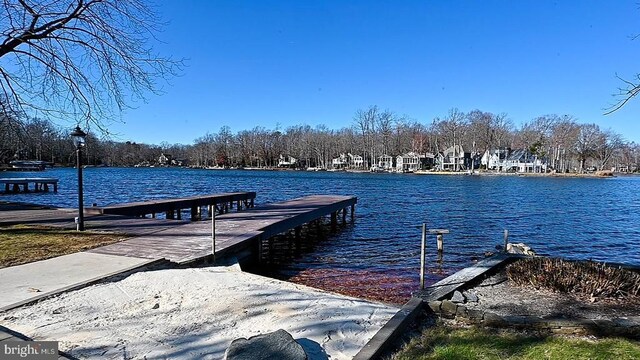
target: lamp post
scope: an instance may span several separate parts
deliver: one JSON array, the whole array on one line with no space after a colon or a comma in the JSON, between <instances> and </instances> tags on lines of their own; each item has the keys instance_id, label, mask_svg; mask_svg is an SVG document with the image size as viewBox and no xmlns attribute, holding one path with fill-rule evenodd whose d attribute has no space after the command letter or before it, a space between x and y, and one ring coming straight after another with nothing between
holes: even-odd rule
<instances>
[{"instance_id":1,"label":"lamp post","mask_svg":"<svg viewBox=\"0 0 640 360\"><path fill-rule=\"evenodd\" d=\"M84 231L84 217L83 194L82 162L81 151L85 144L85 139L87 134L81 130L78 125L71 134L70 134L73 140L73 142L76 148L77 161L76 165L78 173L78 214L77 231Z\"/></svg>"}]
</instances>

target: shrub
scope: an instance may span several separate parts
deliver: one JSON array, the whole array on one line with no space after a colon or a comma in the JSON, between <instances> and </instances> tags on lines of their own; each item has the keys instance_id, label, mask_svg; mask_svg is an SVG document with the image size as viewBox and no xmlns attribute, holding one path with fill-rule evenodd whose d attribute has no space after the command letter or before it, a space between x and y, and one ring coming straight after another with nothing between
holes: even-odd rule
<instances>
[{"instance_id":1,"label":"shrub","mask_svg":"<svg viewBox=\"0 0 640 360\"><path fill-rule=\"evenodd\" d=\"M545 289L565 293L572 293L594 297L615 298L640 296L640 274L625 269L612 267L605 264L588 261L573 262L560 259L538 257L534 258L522 259L506 267L507 278L516 285L525 286L532 286L537 289Z\"/></svg>"}]
</instances>

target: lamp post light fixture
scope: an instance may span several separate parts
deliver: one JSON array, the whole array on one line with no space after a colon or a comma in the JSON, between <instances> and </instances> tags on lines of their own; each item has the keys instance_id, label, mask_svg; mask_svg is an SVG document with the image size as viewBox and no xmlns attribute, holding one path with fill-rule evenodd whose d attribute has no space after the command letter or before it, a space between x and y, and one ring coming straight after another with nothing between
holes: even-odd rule
<instances>
[{"instance_id":1,"label":"lamp post light fixture","mask_svg":"<svg viewBox=\"0 0 640 360\"><path fill-rule=\"evenodd\" d=\"M71 134L70 134L73 140L73 142L76 148L77 161L76 165L78 173L78 212L77 231L84 231L84 216L83 193L82 161L81 151L85 144L85 139L87 134L83 131L82 131L78 125Z\"/></svg>"}]
</instances>

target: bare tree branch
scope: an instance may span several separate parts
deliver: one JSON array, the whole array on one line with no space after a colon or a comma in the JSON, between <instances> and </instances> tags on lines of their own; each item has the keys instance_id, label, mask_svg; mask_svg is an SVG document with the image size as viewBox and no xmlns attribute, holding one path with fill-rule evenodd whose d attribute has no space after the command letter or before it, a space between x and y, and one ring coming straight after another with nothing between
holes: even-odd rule
<instances>
[{"instance_id":1,"label":"bare tree branch","mask_svg":"<svg viewBox=\"0 0 640 360\"><path fill-rule=\"evenodd\" d=\"M160 93L157 81L165 81L177 74L182 68L182 61L156 55L151 42L157 42L156 35L161 24L152 9L142 0L3 0L0 4L0 105L4 113L25 114L37 110L41 115L95 126L107 133L108 124L117 119L119 113L139 101L145 101L148 95Z\"/></svg>"}]
</instances>

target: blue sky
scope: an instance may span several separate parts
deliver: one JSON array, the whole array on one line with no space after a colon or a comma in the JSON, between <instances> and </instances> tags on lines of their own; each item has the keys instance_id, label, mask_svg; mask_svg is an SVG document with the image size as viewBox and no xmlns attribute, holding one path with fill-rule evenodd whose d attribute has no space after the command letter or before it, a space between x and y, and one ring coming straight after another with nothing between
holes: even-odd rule
<instances>
[{"instance_id":1,"label":"blue sky","mask_svg":"<svg viewBox=\"0 0 640 360\"><path fill-rule=\"evenodd\" d=\"M182 75L164 86L164 95L150 97L149 101L122 115L123 124L114 124L111 129L121 134L117 139L158 144L163 141L188 144L208 132L214 133L225 125L236 131L262 126L270 129L297 124L324 125L335 129L349 126L357 109L375 105L428 124L454 107L466 112L474 109L507 114L517 125L543 114L572 114L581 122L592 122L620 133L627 139L640 142L640 97L612 115L604 116L604 109L616 101L612 95L621 84L616 75L629 79L639 72L640 39L632 40L633 35L640 33L640 5L634 1L231 1L182 0L158 2L159 13L169 24L159 36L164 43L156 48L159 52L188 60Z\"/></svg>"}]
</instances>

